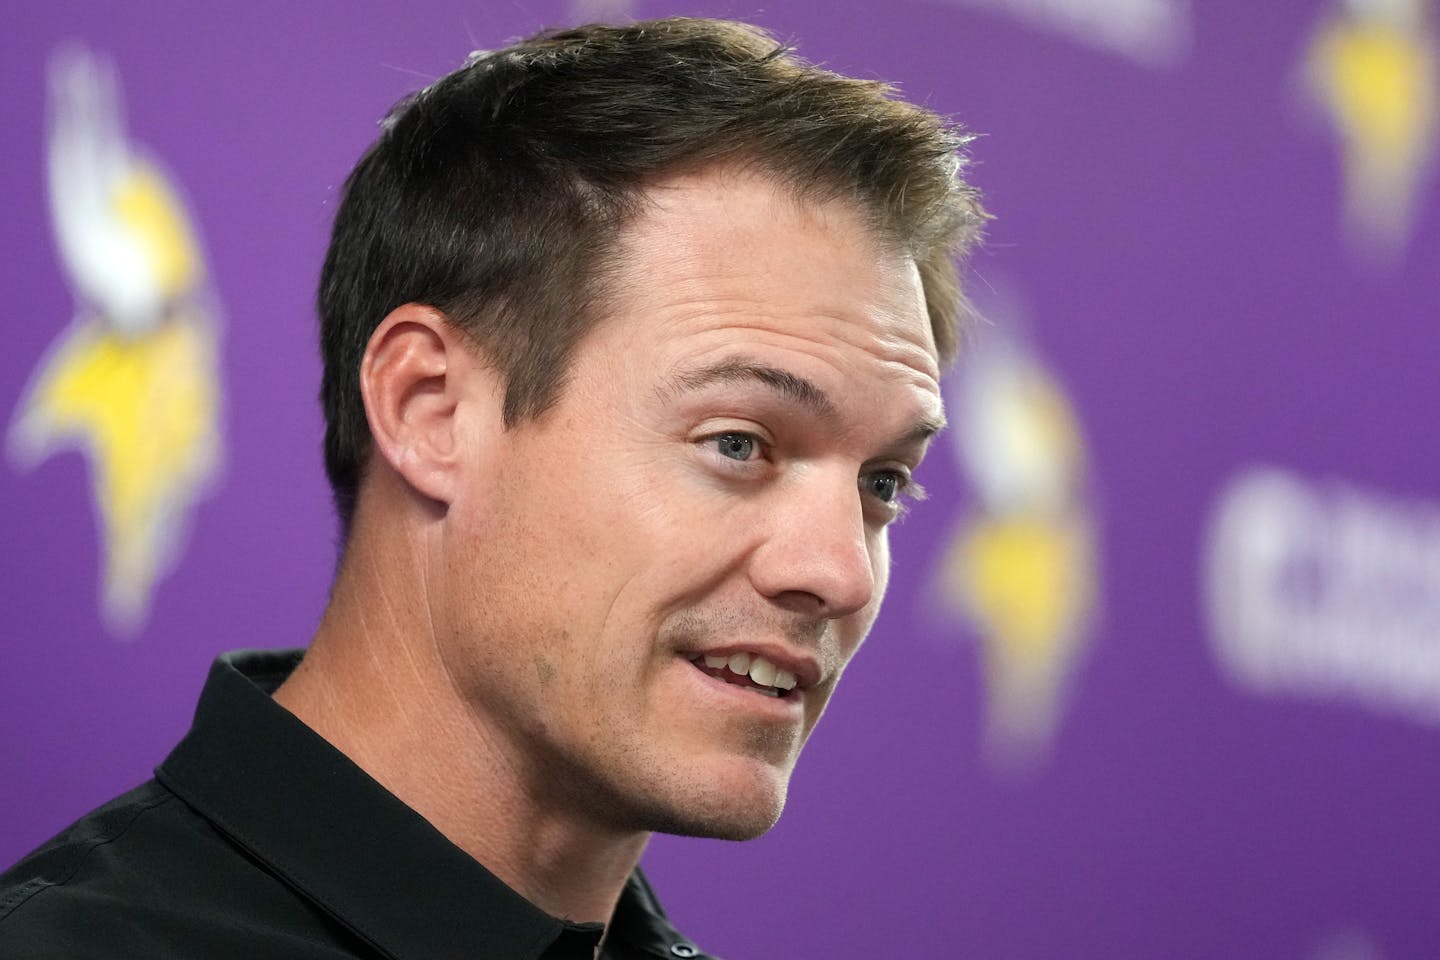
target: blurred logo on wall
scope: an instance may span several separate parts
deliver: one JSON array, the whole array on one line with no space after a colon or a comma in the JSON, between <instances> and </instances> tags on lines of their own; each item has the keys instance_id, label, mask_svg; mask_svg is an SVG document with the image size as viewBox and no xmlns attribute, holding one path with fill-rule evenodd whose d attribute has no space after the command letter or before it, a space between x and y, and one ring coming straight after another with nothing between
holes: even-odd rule
<instances>
[{"instance_id":1,"label":"blurred logo on wall","mask_svg":"<svg viewBox=\"0 0 1440 960\"><path fill-rule=\"evenodd\" d=\"M76 302L74 316L42 358L17 407L8 438L12 463L28 470L62 449L78 449L88 460L102 547L100 603L103 619L114 633L133 636L147 619L155 584L177 560L193 504L217 473L221 447L219 422L218 319L194 225L171 178L125 134L118 80L112 64L81 49L65 49L51 58L48 147L48 191L56 249Z\"/></svg>"},{"instance_id":2,"label":"blurred logo on wall","mask_svg":"<svg viewBox=\"0 0 1440 960\"><path fill-rule=\"evenodd\" d=\"M959 398L957 421L949 435L972 497L951 540L941 574L942 598L975 631L981 646L986 687L986 747L990 759L1005 767L1027 767L1045 756L1055 733L1073 674L1088 640L1095 604L1098 569L1095 528L1087 483L1087 456L1077 416L1056 380L1020 337L994 326L984 328L957 370L951 395Z\"/></svg>"},{"instance_id":3,"label":"blurred logo on wall","mask_svg":"<svg viewBox=\"0 0 1440 960\"><path fill-rule=\"evenodd\" d=\"M1277 469L1256 468L1237 475L1220 494L1208 531L1204 604L1208 612L1213 651L1224 673L1239 687L1257 692L1352 702L1428 723L1440 723L1440 504L1397 500L1334 483L1317 483Z\"/></svg>"},{"instance_id":4,"label":"blurred logo on wall","mask_svg":"<svg viewBox=\"0 0 1440 960\"><path fill-rule=\"evenodd\" d=\"M1186 60L1191 46L1192 18L1189 0L944 0L949 3L991 8L1038 28L1065 36L1082 45L1117 55L1143 66L1154 67L1173 67Z\"/></svg>"},{"instance_id":5,"label":"blurred logo on wall","mask_svg":"<svg viewBox=\"0 0 1440 960\"><path fill-rule=\"evenodd\" d=\"M1362 259L1384 262L1402 253L1410 234L1420 196L1435 157L1440 128L1440 50L1427 0L1344 0L1322 20L1306 53L1306 79L1312 97L1324 112L1339 141L1343 179L1343 215L1352 244Z\"/></svg>"}]
</instances>

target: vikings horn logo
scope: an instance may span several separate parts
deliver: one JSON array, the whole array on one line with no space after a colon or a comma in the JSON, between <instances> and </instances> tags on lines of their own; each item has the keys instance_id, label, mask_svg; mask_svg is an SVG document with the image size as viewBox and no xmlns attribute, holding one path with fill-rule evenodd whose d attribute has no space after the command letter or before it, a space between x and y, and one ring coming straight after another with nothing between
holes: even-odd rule
<instances>
[{"instance_id":1,"label":"vikings horn logo","mask_svg":"<svg viewBox=\"0 0 1440 960\"><path fill-rule=\"evenodd\" d=\"M1435 154L1440 130L1440 55L1426 0L1345 0L1318 31L1309 48L1306 65L1308 85L1314 99L1326 113L1339 138L1345 186L1344 213L1352 236L1364 252L1388 258L1402 251L1409 234L1418 192Z\"/></svg>"},{"instance_id":2,"label":"vikings horn logo","mask_svg":"<svg viewBox=\"0 0 1440 960\"><path fill-rule=\"evenodd\" d=\"M958 427L951 437L974 499L952 540L943 572L943 597L975 628L982 647L987 690L986 719L987 754L1004 766L1026 766L1043 757L1058 724L1068 683L1087 640L1096 591L1095 535L1087 490L1084 448L1076 417L1057 384L1019 340L988 326L958 373L961 399Z\"/></svg>"},{"instance_id":3,"label":"vikings horn logo","mask_svg":"<svg viewBox=\"0 0 1440 960\"><path fill-rule=\"evenodd\" d=\"M10 454L17 466L31 468L63 448L79 449L90 461L93 496L103 541L101 608L111 630L132 636L146 620L154 586L176 559L187 518L200 491L215 478L220 454L217 321L194 228L177 192L159 167L126 139L113 67L77 49L57 55L51 63L48 187L56 246L77 302L75 316L43 358L18 407L9 435Z\"/></svg>"}]
</instances>

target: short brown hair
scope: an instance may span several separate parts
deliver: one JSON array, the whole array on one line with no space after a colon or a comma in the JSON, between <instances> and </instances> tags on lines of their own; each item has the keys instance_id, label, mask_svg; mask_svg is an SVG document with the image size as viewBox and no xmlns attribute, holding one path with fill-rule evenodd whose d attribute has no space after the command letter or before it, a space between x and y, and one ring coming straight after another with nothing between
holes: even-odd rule
<instances>
[{"instance_id":1,"label":"short brown hair","mask_svg":"<svg viewBox=\"0 0 1440 960\"><path fill-rule=\"evenodd\" d=\"M466 65L399 103L346 182L319 288L326 466L343 528L348 528L371 439L359 390L359 367L369 337L388 312L410 301L433 305L466 334L507 379L503 413L508 426L542 414L562 389L569 356L596 317L616 236L641 206L644 188L660 176L727 162L757 168L809 200L846 199L882 234L916 258L941 360L954 358L963 304L954 265L985 219L976 192L959 177L966 135L934 113L896 99L890 86L833 74L801 60L760 29L736 22L675 18L616 26L595 25L544 33L497 51L472 54Z\"/></svg>"}]
</instances>

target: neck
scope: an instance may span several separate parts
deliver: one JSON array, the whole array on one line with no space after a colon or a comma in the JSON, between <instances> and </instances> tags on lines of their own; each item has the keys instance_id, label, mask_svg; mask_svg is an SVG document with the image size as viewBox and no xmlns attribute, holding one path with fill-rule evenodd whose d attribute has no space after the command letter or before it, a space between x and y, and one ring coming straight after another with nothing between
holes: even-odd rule
<instances>
[{"instance_id":1,"label":"neck","mask_svg":"<svg viewBox=\"0 0 1440 960\"><path fill-rule=\"evenodd\" d=\"M303 662L274 698L523 897L554 916L581 922L608 922L625 883L644 850L649 834L604 827L555 796L496 724L486 722L483 705L467 704L449 678L433 637L424 590L425 553L415 538L373 537L385 550L371 550L365 539L351 539L326 612Z\"/></svg>"}]
</instances>

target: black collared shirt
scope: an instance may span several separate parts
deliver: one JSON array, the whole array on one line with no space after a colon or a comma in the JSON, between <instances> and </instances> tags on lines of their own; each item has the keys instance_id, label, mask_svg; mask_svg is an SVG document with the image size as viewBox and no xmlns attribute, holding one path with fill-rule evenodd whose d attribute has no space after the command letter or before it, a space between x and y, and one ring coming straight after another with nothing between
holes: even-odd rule
<instances>
[{"instance_id":1,"label":"black collared shirt","mask_svg":"<svg viewBox=\"0 0 1440 960\"><path fill-rule=\"evenodd\" d=\"M156 778L93 812L0 876L0 955L8 960L104 957L291 958L298 960L461 958L465 960L593 960L603 926L557 920L518 895L269 696L300 660L300 651L254 651L222 655L213 665L189 733L155 772ZM602 956L616 960L706 957L671 927L642 873L631 876L613 917Z\"/></svg>"}]
</instances>

